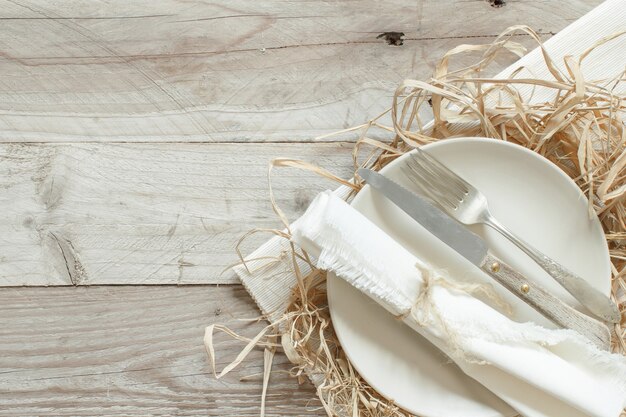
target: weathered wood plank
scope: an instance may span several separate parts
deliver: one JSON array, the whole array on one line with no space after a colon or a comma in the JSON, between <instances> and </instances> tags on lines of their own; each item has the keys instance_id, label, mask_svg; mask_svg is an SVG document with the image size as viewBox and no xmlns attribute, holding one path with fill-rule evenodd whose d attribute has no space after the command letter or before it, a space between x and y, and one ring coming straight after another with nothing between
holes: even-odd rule
<instances>
[{"instance_id":1,"label":"weathered wood plank","mask_svg":"<svg viewBox=\"0 0 626 417\"><path fill-rule=\"evenodd\" d=\"M247 294L240 286L150 287L123 287L0 288L0 416L112 416L117 415L258 416L261 390L260 377L242 383L240 377L262 373L263 353L255 350L241 368L219 380L212 376L202 341L205 326L218 321L248 336L254 336L265 323L245 324L238 319L256 317L258 312ZM310 383L299 387L297 381L283 373L277 373L272 376L267 399L267 416L325 416ZM236 356L243 345L225 336L219 336L217 350L220 369ZM274 369L282 372L290 368L283 354L277 354Z\"/></svg>"},{"instance_id":2,"label":"weathered wood plank","mask_svg":"<svg viewBox=\"0 0 626 417\"><path fill-rule=\"evenodd\" d=\"M510 1L502 8L493 8L484 0L407 1L381 2L370 0L355 3L315 1L306 2L258 1L122 1L100 2L84 1L0 1L0 141L201 141L302 140L364 122L387 107L396 84L405 77L428 78L441 54L460 43L487 42L509 25L524 23L549 36L594 7L602 0L549 1L539 0ZM404 46L391 46L377 36L388 31L405 32ZM503 59L503 66L515 60L513 56Z\"/></svg>"},{"instance_id":3,"label":"weathered wood plank","mask_svg":"<svg viewBox=\"0 0 626 417\"><path fill-rule=\"evenodd\" d=\"M269 161L278 156L301 158L318 164L343 177L348 177L352 171L351 143L299 144L84 144L0 144L0 285L178 284L238 282L231 271L222 272L237 259L234 246L243 234L254 228L278 228L280 223L269 202L267 174ZM336 185L311 173L293 169L280 169L274 176L277 202L292 220L302 213L316 192ZM268 233L250 237L248 248L254 248L268 238Z\"/></svg>"}]
</instances>

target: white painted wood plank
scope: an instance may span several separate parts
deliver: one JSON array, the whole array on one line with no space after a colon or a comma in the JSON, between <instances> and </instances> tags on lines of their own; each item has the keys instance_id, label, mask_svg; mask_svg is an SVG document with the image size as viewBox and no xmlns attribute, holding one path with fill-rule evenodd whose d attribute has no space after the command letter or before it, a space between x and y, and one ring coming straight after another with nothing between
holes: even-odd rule
<instances>
[{"instance_id":1,"label":"white painted wood plank","mask_svg":"<svg viewBox=\"0 0 626 417\"><path fill-rule=\"evenodd\" d=\"M441 54L460 43L487 42L509 25L525 23L548 37L601 2L601 0L548 1L540 0L508 1L504 7L493 8L484 0L330 2L321 1L297 2L239 0L207 2L173 0L154 2L148 0L99 2L88 1L0 0L0 141L201 141L304 140L363 122L387 107L396 84L406 77L428 78ZM391 46L377 36L388 31L404 32L406 39L403 46ZM514 57L503 58L502 66L512 62Z\"/></svg>"},{"instance_id":2,"label":"white painted wood plank","mask_svg":"<svg viewBox=\"0 0 626 417\"><path fill-rule=\"evenodd\" d=\"M243 234L254 228L278 228L280 223L269 202L267 175L269 161L276 157L295 157L316 163L343 177L351 176L351 143L302 144L108 144L85 143L81 144L0 144L0 286L30 285L151 284L188 284L237 282L235 275L227 267L237 260L235 244ZM297 219L317 192L337 185L314 174L298 170L284 168L276 171L275 180L277 201L291 219ZM247 248L255 248L270 236L262 234L250 238Z\"/></svg>"},{"instance_id":3,"label":"white painted wood plank","mask_svg":"<svg viewBox=\"0 0 626 417\"><path fill-rule=\"evenodd\" d=\"M256 317L258 312L247 294L240 286L150 287L45 288L3 288L0 292L0 416L132 416L161 415L258 417L261 388L260 377L243 383L241 377L262 373L263 351L253 351L242 367L218 381L212 376L202 341L205 326L215 322L223 323L248 336L254 336L266 323L245 324L238 319ZM302 386L282 372L272 375L267 401L267 416L280 417L325 415L309 383ZM232 341L228 336L218 336L216 350L220 369L236 356L244 344ZM283 372L290 367L283 354L277 354L274 369Z\"/></svg>"}]
</instances>

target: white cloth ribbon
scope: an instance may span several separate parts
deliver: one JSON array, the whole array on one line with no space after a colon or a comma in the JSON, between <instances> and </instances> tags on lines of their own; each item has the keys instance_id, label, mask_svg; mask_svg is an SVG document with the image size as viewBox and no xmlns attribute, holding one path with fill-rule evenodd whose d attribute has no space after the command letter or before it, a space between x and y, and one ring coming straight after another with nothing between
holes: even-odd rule
<instances>
[{"instance_id":1,"label":"white cloth ribbon","mask_svg":"<svg viewBox=\"0 0 626 417\"><path fill-rule=\"evenodd\" d=\"M626 405L626 357L600 350L578 333L570 330L552 330L530 323L515 322L472 295L477 288L455 283L452 278L434 270L409 252L364 216L330 191L326 191L317 196L304 215L291 226L292 240L317 259L317 268L331 271L367 295L418 332L436 343L465 373L479 382L526 417L618 417Z\"/></svg>"}]
</instances>

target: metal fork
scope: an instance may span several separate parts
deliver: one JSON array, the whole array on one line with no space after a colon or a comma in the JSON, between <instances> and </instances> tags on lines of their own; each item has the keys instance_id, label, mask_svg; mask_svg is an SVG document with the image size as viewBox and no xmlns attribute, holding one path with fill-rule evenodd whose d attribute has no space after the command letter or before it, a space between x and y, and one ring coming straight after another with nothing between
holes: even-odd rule
<instances>
[{"instance_id":1,"label":"metal fork","mask_svg":"<svg viewBox=\"0 0 626 417\"><path fill-rule=\"evenodd\" d=\"M617 323L621 320L620 313L617 307L608 297L592 287L583 279L565 268L557 262L528 244L518 237L493 217L489 210L486 197L477 189L448 168L427 152L419 149L409 155L408 162L403 169L408 178L427 196L437 203L452 217L465 225L478 224L484 224L494 229L507 238L530 257L562 286L594 314L607 321Z\"/></svg>"}]
</instances>

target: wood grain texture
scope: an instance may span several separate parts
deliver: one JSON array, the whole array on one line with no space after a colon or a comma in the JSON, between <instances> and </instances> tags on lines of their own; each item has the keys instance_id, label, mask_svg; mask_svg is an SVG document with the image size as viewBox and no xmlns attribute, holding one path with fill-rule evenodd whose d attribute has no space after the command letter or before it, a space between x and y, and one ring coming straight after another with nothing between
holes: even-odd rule
<instances>
[{"instance_id":1,"label":"wood grain texture","mask_svg":"<svg viewBox=\"0 0 626 417\"><path fill-rule=\"evenodd\" d=\"M131 416L162 415L201 416L259 416L261 378L241 382L241 377L262 373L263 351L254 351L242 367L218 381L212 376L202 341L205 326L215 322L223 323L248 336L254 336L265 323L245 324L238 319L257 317L258 312L247 294L240 286L150 287L124 287L0 288L0 416ZM310 383L298 386L297 380L278 372L272 375L267 400L267 416L320 416L325 415ZM232 360L244 345L225 336L218 336L217 352L219 370ZM274 369L281 372L289 369L286 357L277 353Z\"/></svg>"},{"instance_id":2,"label":"wood grain texture","mask_svg":"<svg viewBox=\"0 0 626 417\"><path fill-rule=\"evenodd\" d=\"M321 0L298 2L240 0L207 2L196 0L94 2L90 1L0 0L0 141L234 141L309 140L314 136L362 123L389 106L391 96L398 82L407 77L427 78L444 52L461 43L489 42L507 26L526 23L548 37L601 2L597 0L550 1L540 0L508 1L505 7L493 8L484 0L326 2ZM402 46L390 46L378 35L391 31L403 32L406 36ZM516 60L510 56L502 58L502 67Z\"/></svg>"},{"instance_id":3,"label":"wood grain texture","mask_svg":"<svg viewBox=\"0 0 626 417\"><path fill-rule=\"evenodd\" d=\"M299 144L84 144L3 144L0 148L0 286L27 285L162 284L222 283L238 282L231 271L221 272L238 260L234 245L248 231L255 228L281 228L280 221L270 205L267 175L269 161L278 156L293 156L316 163L343 177L350 177L352 144L336 143L311 145ZM294 169L277 169L273 182L278 205L294 220L303 212L317 192L337 185L312 173ZM244 248L254 249L271 235L261 234L250 237Z\"/></svg>"}]
</instances>

